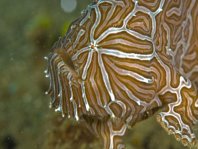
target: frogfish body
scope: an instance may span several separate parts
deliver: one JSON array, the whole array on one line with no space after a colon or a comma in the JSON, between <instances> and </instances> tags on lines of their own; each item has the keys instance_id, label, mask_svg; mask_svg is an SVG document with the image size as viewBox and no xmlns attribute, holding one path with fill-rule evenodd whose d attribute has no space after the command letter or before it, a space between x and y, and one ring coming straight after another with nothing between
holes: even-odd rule
<instances>
[{"instance_id":1,"label":"frogfish body","mask_svg":"<svg viewBox=\"0 0 198 149\"><path fill-rule=\"evenodd\" d=\"M50 79L50 85L49 90L45 93L51 96L50 106L61 112L63 116L70 118L74 118L78 121L88 124L93 131L104 140L104 149L121 149L125 147L122 141L122 137L126 132L128 127L153 115L160 109L160 111L157 115L157 120L165 130L172 134L185 145L194 146L197 139L192 128L198 122L198 1L194 0L106 0L95 0L82 12L80 17L71 24L65 36L59 39L54 45L50 54L46 58L48 61L48 67L46 74Z\"/></svg>"}]
</instances>

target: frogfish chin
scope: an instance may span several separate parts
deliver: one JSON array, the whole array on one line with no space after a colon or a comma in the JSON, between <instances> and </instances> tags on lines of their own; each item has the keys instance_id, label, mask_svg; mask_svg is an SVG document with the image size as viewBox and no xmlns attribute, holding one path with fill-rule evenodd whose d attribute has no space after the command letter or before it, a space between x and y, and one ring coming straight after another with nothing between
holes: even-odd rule
<instances>
[{"instance_id":1,"label":"frogfish chin","mask_svg":"<svg viewBox=\"0 0 198 149\"><path fill-rule=\"evenodd\" d=\"M198 118L198 11L198 0L132 0L95 0L82 12L79 18L72 22L65 36L59 39L52 48L50 54L46 57L48 64L47 69L45 72L50 81L50 85L49 90L45 93L51 96L50 106L56 111L61 112L63 117L73 118L82 123L86 123L94 133L102 138L105 149L123 149L125 146L121 139L126 134L127 128L156 114L157 120L168 133L173 135L186 146L195 146L197 141L197 137L194 132L193 127L197 124Z\"/></svg>"}]
</instances>

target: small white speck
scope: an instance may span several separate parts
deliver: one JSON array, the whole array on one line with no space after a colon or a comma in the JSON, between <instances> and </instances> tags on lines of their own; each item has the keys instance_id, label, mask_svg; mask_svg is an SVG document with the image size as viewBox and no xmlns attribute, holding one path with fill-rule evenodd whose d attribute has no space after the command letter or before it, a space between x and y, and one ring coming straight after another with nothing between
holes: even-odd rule
<instances>
[{"instance_id":1,"label":"small white speck","mask_svg":"<svg viewBox=\"0 0 198 149\"><path fill-rule=\"evenodd\" d=\"M114 120L115 116L113 113L111 116Z\"/></svg>"},{"instance_id":2,"label":"small white speck","mask_svg":"<svg viewBox=\"0 0 198 149\"><path fill-rule=\"evenodd\" d=\"M54 112L61 112L62 110L60 106L54 110L56 111Z\"/></svg>"},{"instance_id":3,"label":"small white speck","mask_svg":"<svg viewBox=\"0 0 198 149\"><path fill-rule=\"evenodd\" d=\"M79 117L78 116L75 117L77 122L78 120L79 122Z\"/></svg>"},{"instance_id":4,"label":"small white speck","mask_svg":"<svg viewBox=\"0 0 198 149\"><path fill-rule=\"evenodd\" d=\"M74 11L76 9L77 5L77 1L75 0L61 0L61 7L64 11L68 13Z\"/></svg>"},{"instance_id":5,"label":"small white speck","mask_svg":"<svg viewBox=\"0 0 198 149\"><path fill-rule=\"evenodd\" d=\"M138 99L137 103L140 107L141 104L140 99L139 101Z\"/></svg>"},{"instance_id":6,"label":"small white speck","mask_svg":"<svg viewBox=\"0 0 198 149\"><path fill-rule=\"evenodd\" d=\"M47 60L48 60L48 57L45 56L44 59Z\"/></svg>"},{"instance_id":7,"label":"small white speck","mask_svg":"<svg viewBox=\"0 0 198 149\"><path fill-rule=\"evenodd\" d=\"M195 103L195 107L197 107L198 109L198 98Z\"/></svg>"}]
</instances>

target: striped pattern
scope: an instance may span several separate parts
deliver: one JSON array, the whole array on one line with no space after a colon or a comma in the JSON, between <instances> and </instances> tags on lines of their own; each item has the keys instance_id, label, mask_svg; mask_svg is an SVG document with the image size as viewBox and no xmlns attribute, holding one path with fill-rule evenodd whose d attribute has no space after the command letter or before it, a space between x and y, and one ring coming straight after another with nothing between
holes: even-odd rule
<instances>
[{"instance_id":1,"label":"striped pattern","mask_svg":"<svg viewBox=\"0 0 198 149\"><path fill-rule=\"evenodd\" d=\"M95 133L103 138L104 142L104 148L111 149L120 149L125 147L121 140L126 131L128 125L132 125L153 115L159 109L163 107L162 111L158 114L157 119L164 128L170 133L174 134L177 139L182 141L183 145L194 145L196 137L191 127L196 124L198 119L198 94L197 90L198 54L198 29L196 24L198 19L198 2L195 0L174 1L164 0L154 0L150 1L140 0L96 0L84 10L79 18L72 23L64 38L59 39L52 49L54 51L46 58L48 61L48 68L45 72L46 76L50 78L50 86L47 92L52 98L50 106L61 112L63 116L86 122Z\"/></svg>"}]
</instances>

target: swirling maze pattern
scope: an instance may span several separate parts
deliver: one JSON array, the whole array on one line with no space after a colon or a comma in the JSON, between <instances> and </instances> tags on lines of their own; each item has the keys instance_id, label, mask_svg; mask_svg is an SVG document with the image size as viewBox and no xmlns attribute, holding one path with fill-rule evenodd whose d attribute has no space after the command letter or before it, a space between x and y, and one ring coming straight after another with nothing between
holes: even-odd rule
<instances>
[{"instance_id":1,"label":"swirling maze pattern","mask_svg":"<svg viewBox=\"0 0 198 149\"><path fill-rule=\"evenodd\" d=\"M81 17L72 23L65 37L60 39L53 47L53 52L46 58L48 61L48 68L45 76L50 78L50 87L46 94L50 94L52 98L50 105L55 107L55 111L61 111L62 115L84 121L90 126L94 132L103 138L105 148L111 149L118 148L124 148L121 137L125 134L128 125L132 125L153 115L158 109L162 108L162 111L158 114L157 119L164 128L170 133L174 134L177 139L182 141L183 145L194 145L196 137L191 127L196 124L198 119L198 94L197 90L198 84L198 25L198 2L195 0L179 0L175 1L167 0L152 0L148 1L142 0L98 0L89 5L86 10L82 11Z\"/></svg>"}]
</instances>

